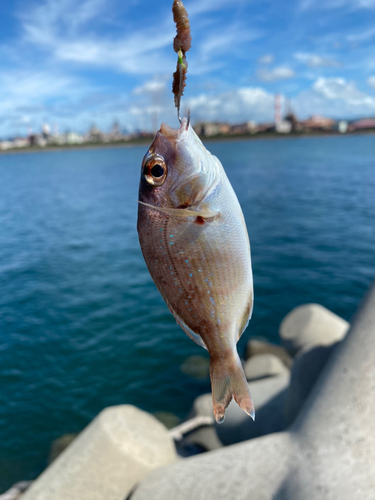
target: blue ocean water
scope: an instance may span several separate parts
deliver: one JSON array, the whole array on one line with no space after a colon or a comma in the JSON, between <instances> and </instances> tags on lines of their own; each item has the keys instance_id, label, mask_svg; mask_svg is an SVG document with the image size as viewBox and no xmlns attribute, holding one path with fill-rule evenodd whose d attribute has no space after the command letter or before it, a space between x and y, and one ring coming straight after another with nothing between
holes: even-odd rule
<instances>
[{"instance_id":1,"label":"blue ocean water","mask_svg":"<svg viewBox=\"0 0 375 500\"><path fill-rule=\"evenodd\" d=\"M0 156L0 492L16 481L35 477L44 467L52 440L65 433L78 432L105 406L123 403L134 404L150 412L171 411L182 417L187 414L195 397L211 388L208 380L195 380L180 372L180 365L188 356L205 353L188 338L176 324L152 282L140 252L136 230L137 194L141 160L147 147L65 151ZM222 161L243 208L251 241L255 289L254 317L239 344L240 353L250 336L261 336L277 341L279 323L289 310L302 303L317 301L349 321L375 274L375 135L294 139L213 142L206 145Z\"/></svg>"}]
</instances>

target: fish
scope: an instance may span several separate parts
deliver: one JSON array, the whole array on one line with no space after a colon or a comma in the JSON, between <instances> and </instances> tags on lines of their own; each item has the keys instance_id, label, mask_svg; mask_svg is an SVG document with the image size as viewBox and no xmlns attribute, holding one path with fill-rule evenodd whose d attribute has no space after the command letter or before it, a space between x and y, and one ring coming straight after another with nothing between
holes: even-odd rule
<instances>
[{"instance_id":1,"label":"fish","mask_svg":"<svg viewBox=\"0 0 375 500\"><path fill-rule=\"evenodd\" d=\"M243 214L237 197L218 158L211 154L205 147L191 125L190 120L184 117L176 129L163 122L142 162L139 190L137 227L141 249L150 274L176 321L190 338L208 351L214 416L218 423L224 422L226 408L232 399L251 417L255 418L254 407L248 385L237 350L236 344L247 326L253 311L253 281L249 239Z\"/></svg>"}]
</instances>

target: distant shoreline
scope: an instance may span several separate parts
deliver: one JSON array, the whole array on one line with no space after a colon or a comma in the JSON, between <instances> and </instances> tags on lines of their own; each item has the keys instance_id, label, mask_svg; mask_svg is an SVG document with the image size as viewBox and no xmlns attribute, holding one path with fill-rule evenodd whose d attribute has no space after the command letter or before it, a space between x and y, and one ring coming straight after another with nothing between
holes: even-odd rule
<instances>
[{"instance_id":1,"label":"distant shoreline","mask_svg":"<svg viewBox=\"0 0 375 500\"><path fill-rule=\"evenodd\" d=\"M283 134L275 133L227 135L223 135L208 137L201 137L202 142L235 141L258 140L271 140L294 139L298 139L322 137L346 137L362 135L375 135L375 130L368 131L352 132L347 133L333 132L327 133L323 132L304 134ZM104 143L80 144L57 146L38 147L38 146L23 148L16 148L3 151L0 151L0 155L26 154L33 153L72 151L86 149L121 148L149 145L153 138L148 138L124 142Z\"/></svg>"}]
</instances>

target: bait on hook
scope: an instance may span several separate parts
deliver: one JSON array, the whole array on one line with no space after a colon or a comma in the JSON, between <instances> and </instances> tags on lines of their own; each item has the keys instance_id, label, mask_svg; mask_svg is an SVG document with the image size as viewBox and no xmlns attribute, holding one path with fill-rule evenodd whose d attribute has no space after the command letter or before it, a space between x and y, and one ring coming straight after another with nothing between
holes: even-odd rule
<instances>
[{"instance_id":1,"label":"bait on hook","mask_svg":"<svg viewBox=\"0 0 375 500\"><path fill-rule=\"evenodd\" d=\"M174 95L174 101L177 108L177 115L181 124L180 111L180 103L186 84L186 80L187 68L188 66L185 54L191 48L191 38L190 25L187 12L181 0L174 0L172 9L174 22L176 23L176 29L177 33L173 42L173 47L178 56L176 70L173 75L172 91ZM188 126L190 121L190 114L189 112Z\"/></svg>"}]
</instances>

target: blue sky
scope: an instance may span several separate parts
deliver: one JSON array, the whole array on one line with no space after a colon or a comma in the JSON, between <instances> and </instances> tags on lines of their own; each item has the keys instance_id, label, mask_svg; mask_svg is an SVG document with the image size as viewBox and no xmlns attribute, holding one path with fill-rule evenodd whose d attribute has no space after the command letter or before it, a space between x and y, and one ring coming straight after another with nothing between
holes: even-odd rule
<instances>
[{"instance_id":1,"label":"blue sky","mask_svg":"<svg viewBox=\"0 0 375 500\"><path fill-rule=\"evenodd\" d=\"M171 0L18 0L0 3L0 137L26 133L30 129L38 131L42 123L56 124L62 132L68 128L84 132L93 122L107 131L116 118L127 129L152 128L152 118L177 125L171 90L171 82L176 60L172 45L175 29L171 12ZM274 93L281 93L301 118L317 113L337 118L344 117L375 116L375 0L235 0L185 0L191 23L193 42L187 57L189 66L187 86L181 109L191 108L192 122L200 120L247 121L270 121L273 115Z\"/></svg>"}]
</instances>

